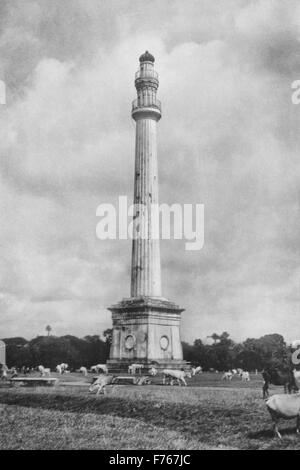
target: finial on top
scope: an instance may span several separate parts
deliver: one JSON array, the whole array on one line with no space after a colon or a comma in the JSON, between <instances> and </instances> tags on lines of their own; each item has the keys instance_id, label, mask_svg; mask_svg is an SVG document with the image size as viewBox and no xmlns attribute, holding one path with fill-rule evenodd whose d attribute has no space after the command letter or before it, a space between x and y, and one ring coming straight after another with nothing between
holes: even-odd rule
<instances>
[{"instance_id":1,"label":"finial on top","mask_svg":"<svg viewBox=\"0 0 300 470\"><path fill-rule=\"evenodd\" d=\"M155 59L153 55L148 52L150 51L145 51L145 53L140 56L139 61L142 62L147 62L145 61L153 62L154 64Z\"/></svg>"}]
</instances>

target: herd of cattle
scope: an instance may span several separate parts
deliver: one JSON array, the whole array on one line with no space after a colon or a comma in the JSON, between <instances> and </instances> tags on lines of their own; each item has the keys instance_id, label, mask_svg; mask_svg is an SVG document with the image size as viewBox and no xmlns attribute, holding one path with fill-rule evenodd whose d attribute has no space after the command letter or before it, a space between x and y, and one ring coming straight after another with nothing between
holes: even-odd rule
<instances>
[{"instance_id":1,"label":"herd of cattle","mask_svg":"<svg viewBox=\"0 0 300 470\"><path fill-rule=\"evenodd\" d=\"M266 401L266 405L273 422L275 435L281 438L278 428L278 420L281 418L288 419L297 418L296 432L300 434L300 394L298 384L300 384L300 371L292 370L281 370L274 368L270 368L262 371L262 375L264 380L263 387L263 397ZM160 371L154 366L147 371L147 374L134 383L139 385L151 383L150 377L154 377L161 372L163 378L162 385L174 385L174 384L187 386L186 378L191 378L203 372L201 366L192 367L190 370L182 370L164 369ZM106 394L106 386L113 385L119 377L115 375L109 375L106 364L97 364L89 368L83 366L77 371L86 376L90 373L98 374L93 383L89 388L90 393L96 391L97 396L102 393ZM9 372L12 378L17 377L19 372L25 376L33 372L38 371L41 377L48 377L52 374L50 369L40 365L35 368L22 367L19 371L14 367L9 370L6 365L0 365L1 380L7 380L7 375ZM250 382L250 373L241 369L233 369L223 373L220 379L230 381L235 377L240 378L242 382ZM269 398L268 388L270 384L284 387L285 395L274 395ZM141 375L145 366L142 364L131 364L128 368L128 374L133 375L137 374ZM55 372L61 375L70 373L69 365L65 363L56 365ZM256 376L259 371L255 371Z\"/></svg>"}]
</instances>

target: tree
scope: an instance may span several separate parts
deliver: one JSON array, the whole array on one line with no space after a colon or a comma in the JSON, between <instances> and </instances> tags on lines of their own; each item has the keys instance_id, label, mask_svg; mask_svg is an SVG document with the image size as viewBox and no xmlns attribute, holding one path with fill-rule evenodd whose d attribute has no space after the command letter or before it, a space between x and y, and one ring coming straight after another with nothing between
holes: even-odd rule
<instances>
[{"instance_id":1,"label":"tree","mask_svg":"<svg viewBox=\"0 0 300 470\"><path fill-rule=\"evenodd\" d=\"M216 342L220 340L220 336L218 334L214 333L211 335L206 337L211 338L212 338L214 342L214 344L218 343Z\"/></svg>"},{"instance_id":2,"label":"tree","mask_svg":"<svg viewBox=\"0 0 300 470\"><path fill-rule=\"evenodd\" d=\"M110 328L106 329L103 333L103 335L105 339L105 341L109 347L111 346L112 342L112 334L113 330Z\"/></svg>"},{"instance_id":3,"label":"tree","mask_svg":"<svg viewBox=\"0 0 300 470\"><path fill-rule=\"evenodd\" d=\"M51 331L52 331L52 327L49 325L47 325L45 329L46 329L47 333L48 333L47 336L49 336Z\"/></svg>"},{"instance_id":4,"label":"tree","mask_svg":"<svg viewBox=\"0 0 300 470\"><path fill-rule=\"evenodd\" d=\"M29 342L25 339L21 337L16 337L12 338L7 338L3 339L6 345L6 358L8 367L14 367L31 366L31 359L30 355Z\"/></svg>"}]
</instances>

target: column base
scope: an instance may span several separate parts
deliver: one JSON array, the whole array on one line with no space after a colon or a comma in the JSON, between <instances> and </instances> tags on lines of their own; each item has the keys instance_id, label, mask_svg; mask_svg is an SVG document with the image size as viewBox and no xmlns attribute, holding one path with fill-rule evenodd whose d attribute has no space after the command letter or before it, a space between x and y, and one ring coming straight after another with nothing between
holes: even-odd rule
<instances>
[{"instance_id":1,"label":"column base","mask_svg":"<svg viewBox=\"0 0 300 470\"><path fill-rule=\"evenodd\" d=\"M159 297L139 297L133 298L125 299L109 308L112 313L113 329L112 342L108 364L109 370L125 370L133 363L144 363L146 372L152 365L160 369L168 368L177 369L185 368L188 364L183 360L180 336L180 326L181 312L184 310L169 300Z\"/></svg>"}]
</instances>

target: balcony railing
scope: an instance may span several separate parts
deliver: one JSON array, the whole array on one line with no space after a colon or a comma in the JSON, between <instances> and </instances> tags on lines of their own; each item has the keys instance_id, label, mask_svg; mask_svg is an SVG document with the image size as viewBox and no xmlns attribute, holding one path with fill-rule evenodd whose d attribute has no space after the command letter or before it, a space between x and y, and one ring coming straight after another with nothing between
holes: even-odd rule
<instances>
[{"instance_id":1,"label":"balcony railing","mask_svg":"<svg viewBox=\"0 0 300 470\"><path fill-rule=\"evenodd\" d=\"M132 111L137 110L135 109L146 107L150 107L158 109L161 111L161 103L158 99L150 97L143 97L143 99L135 99L132 103Z\"/></svg>"},{"instance_id":2,"label":"balcony railing","mask_svg":"<svg viewBox=\"0 0 300 470\"><path fill-rule=\"evenodd\" d=\"M140 79L147 78L153 78L158 80L158 73L154 70L138 70L135 74L135 79L137 79L142 78Z\"/></svg>"}]
</instances>

